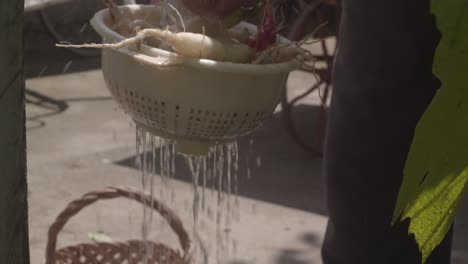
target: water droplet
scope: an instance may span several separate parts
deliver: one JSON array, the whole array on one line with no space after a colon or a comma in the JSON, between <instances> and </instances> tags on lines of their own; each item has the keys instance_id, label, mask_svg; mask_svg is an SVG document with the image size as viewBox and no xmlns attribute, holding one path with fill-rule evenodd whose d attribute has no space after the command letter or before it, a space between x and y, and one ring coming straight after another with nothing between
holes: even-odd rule
<instances>
[{"instance_id":1,"label":"water droplet","mask_svg":"<svg viewBox=\"0 0 468 264\"><path fill-rule=\"evenodd\" d=\"M66 73L66 71L67 73L69 69L72 64L72 61L68 61L65 65L62 71L62 74Z\"/></svg>"}]
</instances>

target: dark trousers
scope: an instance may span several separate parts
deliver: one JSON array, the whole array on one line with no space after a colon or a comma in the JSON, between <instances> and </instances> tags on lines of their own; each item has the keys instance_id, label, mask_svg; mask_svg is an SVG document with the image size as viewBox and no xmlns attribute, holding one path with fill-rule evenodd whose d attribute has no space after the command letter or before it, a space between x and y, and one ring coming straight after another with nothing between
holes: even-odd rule
<instances>
[{"instance_id":1,"label":"dark trousers","mask_svg":"<svg viewBox=\"0 0 468 264\"><path fill-rule=\"evenodd\" d=\"M435 49L440 39L434 18L430 13L428 0L344 0L338 52L334 67L334 89L329 118L327 138L325 146L325 173L327 184L327 199L330 218L322 251L324 264L420 264L421 258L414 239L407 234L408 222L392 227L390 223L403 174L404 166L417 123L428 106L440 85L439 81L432 73L432 66ZM450 264L451 232L430 258L428 264Z\"/></svg>"}]
</instances>

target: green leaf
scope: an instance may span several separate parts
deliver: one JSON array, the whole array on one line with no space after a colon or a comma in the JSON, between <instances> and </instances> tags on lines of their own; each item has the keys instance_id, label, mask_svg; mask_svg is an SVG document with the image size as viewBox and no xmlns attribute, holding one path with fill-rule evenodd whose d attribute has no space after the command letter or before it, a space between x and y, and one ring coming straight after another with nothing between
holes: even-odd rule
<instances>
[{"instance_id":1,"label":"green leaf","mask_svg":"<svg viewBox=\"0 0 468 264\"><path fill-rule=\"evenodd\" d=\"M394 213L393 223L406 218L411 218L409 232L414 235L422 254L423 264L433 250L443 239L451 225L462 197L467 188L468 174L468 2L464 0L432 0L431 8L437 19L437 25L442 34L442 39L437 49L433 69L435 74L442 82L442 86L418 125L405 167L403 181Z\"/></svg>"},{"instance_id":2,"label":"green leaf","mask_svg":"<svg viewBox=\"0 0 468 264\"><path fill-rule=\"evenodd\" d=\"M108 235L101 231L97 231L99 232L88 233L88 238L95 242L104 242L111 243L114 241Z\"/></svg>"}]
</instances>

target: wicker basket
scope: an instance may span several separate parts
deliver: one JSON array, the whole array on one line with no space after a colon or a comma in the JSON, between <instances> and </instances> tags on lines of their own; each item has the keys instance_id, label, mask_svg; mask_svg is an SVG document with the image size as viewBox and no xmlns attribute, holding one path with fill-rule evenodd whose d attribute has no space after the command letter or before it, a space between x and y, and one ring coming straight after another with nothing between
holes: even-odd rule
<instances>
[{"instance_id":1,"label":"wicker basket","mask_svg":"<svg viewBox=\"0 0 468 264\"><path fill-rule=\"evenodd\" d=\"M181 264L186 262L191 243L187 232L184 228L180 219L176 214L160 202L155 199L151 200L149 196L127 188L121 188L111 187L103 190L95 191L86 194L80 198L70 203L58 216L49 229L46 253L46 264L124 264L142 264L146 247L145 242L134 240L125 242L105 243L101 242L97 243L89 243L70 246L56 250L57 236L69 219L85 207L94 203L99 200L104 200L122 197L134 200L152 207L155 210L167 221L178 237L183 253L183 254L160 243L152 242L148 242L153 249L151 256L148 256L148 264L162 263L167 264Z\"/></svg>"}]
</instances>

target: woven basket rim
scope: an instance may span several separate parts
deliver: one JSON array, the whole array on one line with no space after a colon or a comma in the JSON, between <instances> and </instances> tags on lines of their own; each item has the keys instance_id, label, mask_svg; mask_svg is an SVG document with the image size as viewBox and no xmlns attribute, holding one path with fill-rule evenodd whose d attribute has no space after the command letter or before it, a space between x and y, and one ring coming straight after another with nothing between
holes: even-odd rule
<instances>
[{"instance_id":1,"label":"woven basket rim","mask_svg":"<svg viewBox=\"0 0 468 264\"><path fill-rule=\"evenodd\" d=\"M180 219L172 210L153 197L130 188L114 187L109 187L105 189L89 192L68 204L66 208L58 215L55 221L49 228L46 252L46 264L56 264L57 260L61 258L63 254L70 252L76 249L88 248L111 247L130 248L136 244L142 246L146 242L139 240L129 240L125 242L106 242L82 243L64 247L60 249L56 249L58 235L70 218L71 218L84 208L100 200L105 200L117 198L127 198L144 204L151 207L159 213L169 224L172 229L176 234L183 250L183 253L173 249L161 243L152 241L146 241L153 245L153 248L158 247L171 253L172 256L177 259L177 263L182 263L189 253L191 246L191 242L189 236ZM71 258L76 256L63 255L66 258ZM109 251L100 253L109 253Z\"/></svg>"}]
</instances>

